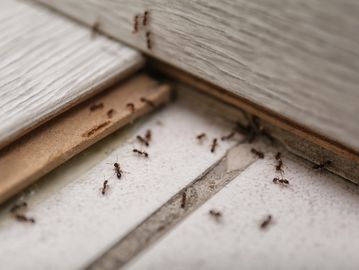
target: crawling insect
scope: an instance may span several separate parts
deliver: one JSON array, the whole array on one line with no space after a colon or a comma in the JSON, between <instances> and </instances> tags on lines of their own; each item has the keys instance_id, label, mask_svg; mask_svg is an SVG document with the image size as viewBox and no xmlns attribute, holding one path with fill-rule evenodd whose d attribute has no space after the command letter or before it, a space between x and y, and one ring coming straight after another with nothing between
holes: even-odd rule
<instances>
[{"instance_id":1,"label":"crawling insect","mask_svg":"<svg viewBox=\"0 0 359 270\"><path fill-rule=\"evenodd\" d=\"M138 30L138 20L140 16L139 15L135 15L134 18L133 30L132 32L133 34L138 32L139 28Z\"/></svg>"},{"instance_id":2,"label":"crawling insect","mask_svg":"<svg viewBox=\"0 0 359 270\"><path fill-rule=\"evenodd\" d=\"M324 162L321 162L323 163L313 165L313 169L315 170L319 170L323 169L328 166L332 164L332 162L328 160Z\"/></svg>"},{"instance_id":3,"label":"crawling insect","mask_svg":"<svg viewBox=\"0 0 359 270\"><path fill-rule=\"evenodd\" d=\"M35 219L34 218L28 217L22 214L15 214L15 217L17 221L22 222L33 223L33 224L35 223Z\"/></svg>"},{"instance_id":4,"label":"crawling insect","mask_svg":"<svg viewBox=\"0 0 359 270\"><path fill-rule=\"evenodd\" d=\"M135 105L132 103L128 103L127 102L126 107L131 113L132 115L135 111Z\"/></svg>"},{"instance_id":5,"label":"crawling insect","mask_svg":"<svg viewBox=\"0 0 359 270\"><path fill-rule=\"evenodd\" d=\"M233 131L227 135L221 137L222 142L223 141L231 139L235 134L235 132Z\"/></svg>"},{"instance_id":6,"label":"crawling insect","mask_svg":"<svg viewBox=\"0 0 359 270\"><path fill-rule=\"evenodd\" d=\"M281 152L277 152L275 156L276 161L277 160L281 160Z\"/></svg>"},{"instance_id":7,"label":"crawling insect","mask_svg":"<svg viewBox=\"0 0 359 270\"><path fill-rule=\"evenodd\" d=\"M123 172L120 168L119 162L118 164L117 162L112 165L114 165L114 169L117 177L119 179L121 179Z\"/></svg>"},{"instance_id":8,"label":"crawling insect","mask_svg":"<svg viewBox=\"0 0 359 270\"><path fill-rule=\"evenodd\" d=\"M209 211L209 214L213 217L218 221L222 216L222 213L220 211L214 210L213 209Z\"/></svg>"},{"instance_id":9,"label":"crawling insect","mask_svg":"<svg viewBox=\"0 0 359 270\"><path fill-rule=\"evenodd\" d=\"M201 141L203 139L206 137L206 133L202 133L196 136L197 140Z\"/></svg>"},{"instance_id":10,"label":"crawling insect","mask_svg":"<svg viewBox=\"0 0 359 270\"><path fill-rule=\"evenodd\" d=\"M289 185L289 181L287 179L281 178L283 179L278 178L274 178L273 181L273 183L277 184L288 185Z\"/></svg>"},{"instance_id":11,"label":"crawling insect","mask_svg":"<svg viewBox=\"0 0 359 270\"><path fill-rule=\"evenodd\" d=\"M101 194L104 195L105 195L109 187L108 182L108 180L105 180L103 183L103 187L101 189Z\"/></svg>"},{"instance_id":12,"label":"crawling insect","mask_svg":"<svg viewBox=\"0 0 359 270\"><path fill-rule=\"evenodd\" d=\"M257 156L258 158L263 159L264 157L264 153L259 151L254 148L253 149L252 147L251 152Z\"/></svg>"},{"instance_id":13,"label":"crawling insect","mask_svg":"<svg viewBox=\"0 0 359 270\"><path fill-rule=\"evenodd\" d=\"M151 36L151 32L147 31L146 33L146 37L147 49L151 50L152 49Z\"/></svg>"},{"instance_id":14,"label":"crawling insect","mask_svg":"<svg viewBox=\"0 0 359 270\"><path fill-rule=\"evenodd\" d=\"M101 109L105 106L104 105L101 101L100 103L97 103L93 104L89 107L90 111L94 111L100 109Z\"/></svg>"},{"instance_id":15,"label":"crawling insect","mask_svg":"<svg viewBox=\"0 0 359 270\"><path fill-rule=\"evenodd\" d=\"M272 217L273 216L269 215L261 222L260 227L262 229L266 229L271 222L272 221Z\"/></svg>"},{"instance_id":16,"label":"crawling insect","mask_svg":"<svg viewBox=\"0 0 359 270\"><path fill-rule=\"evenodd\" d=\"M277 172L283 173L283 163L281 159L277 161L279 162L278 163L275 167Z\"/></svg>"},{"instance_id":17,"label":"crawling insect","mask_svg":"<svg viewBox=\"0 0 359 270\"><path fill-rule=\"evenodd\" d=\"M138 141L148 147L149 146L149 142L141 136L139 135L137 135L136 138Z\"/></svg>"},{"instance_id":18,"label":"crawling insect","mask_svg":"<svg viewBox=\"0 0 359 270\"><path fill-rule=\"evenodd\" d=\"M217 146L218 146L217 139L216 137L215 139L213 139L211 147L211 152L214 153Z\"/></svg>"},{"instance_id":19,"label":"crawling insect","mask_svg":"<svg viewBox=\"0 0 359 270\"><path fill-rule=\"evenodd\" d=\"M148 22L148 17L149 13L150 12L146 11L144 13L142 24L143 22L143 26L146 26Z\"/></svg>"},{"instance_id":20,"label":"crawling insect","mask_svg":"<svg viewBox=\"0 0 359 270\"><path fill-rule=\"evenodd\" d=\"M28 204L26 202L23 202L16 204L10 208L10 212L13 213L14 213L23 208L27 208Z\"/></svg>"},{"instance_id":21,"label":"crawling insect","mask_svg":"<svg viewBox=\"0 0 359 270\"><path fill-rule=\"evenodd\" d=\"M143 156L147 158L149 156L147 152L138 150L139 149L133 149L133 152Z\"/></svg>"},{"instance_id":22,"label":"crawling insect","mask_svg":"<svg viewBox=\"0 0 359 270\"><path fill-rule=\"evenodd\" d=\"M141 102L145 103L154 108L156 107L155 103L148 99L144 97L141 97L140 100Z\"/></svg>"},{"instance_id":23,"label":"crawling insect","mask_svg":"<svg viewBox=\"0 0 359 270\"><path fill-rule=\"evenodd\" d=\"M181 208L184 209L186 207L187 197L186 191L185 190L182 194L181 203Z\"/></svg>"},{"instance_id":24,"label":"crawling insect","mask_svg":"<svg viewBox=\"0 0 359 270\"><path fill-rule=\"evenodd\" d=\"M147 130L145 134L145 140L149 143L150 142L152 138L152 134L151 130Z\"/></svg>"},{"instance_id":25,"label":"crawling insect","mask_svg":"<svg viewBox=\"0 0 359 270\"><path fill-rule=\"evenodd\" d=\"M96 21L93 25L92 27L91 36L92 39L96 38L96 36L99 32L100 25L99 21Z\"/></svg>"}]
</instances>

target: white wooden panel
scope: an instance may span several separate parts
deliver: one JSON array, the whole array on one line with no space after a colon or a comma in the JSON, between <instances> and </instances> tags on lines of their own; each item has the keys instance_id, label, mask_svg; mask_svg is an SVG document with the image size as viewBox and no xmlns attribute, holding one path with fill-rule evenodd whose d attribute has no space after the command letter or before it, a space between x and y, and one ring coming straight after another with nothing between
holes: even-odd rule
<instances>
[{"instance_id":1,"label":"white wooden panel","mask_svg":"<svg viewBox=\"0 0 359 270\"><path fill-rule=\"evenodd\" d=\"M201 99L194 91L182 96L185 90L181 88L179 101L165 108L149 118L122 132L117 132L99 145L90 148L46 177L33 196L27 199L30 205L28 214L36 218L36 224L32 225L19 223L12 219L6 207L0 215L0 260L2 269L77 269L88 264L142 221L182 188L193 180L220 158L236 141L220 142L215 154L210 152L211 139L227 133L231 130L232 124L218 116L218 110L223 111L223 107L218 107L213 100ZM144 148L150 155L149 160L136 156L131 152L134 147L142 148L135 140L136 135L145 133L148 128L152 130L153 140L149 148ZM114 175L112 164L118 160L123 170L127 172L120 181ZM110 189L107 196L100 195L100 189L105 178L109 178ZM195 137L202 132L206 132L209 136L202 144L198 144Z\"/></svg>"},{"instance_id":2,"label":"white wooden panel","mask_svg":"<svg viewBox=\"0 0 359 270\"><path fill-rule=\"evenodd\" d=\"M99 36L92 40L90 30L43 8L20 1L5 0L0 2L0 52L1 56L0 69L0 146L4 145L35 126L92 94L102 89L107 85L135 70L143 64L143 59L139 53L121 44Z\"/></svg>"},{"instance_id":3,"label":"white wooden panel","mask_svg":"<svg viewBox=\"0 0 359 270\"><path fill-rule=\"evenodd\" d=\"M358 269L359 232L358 228L359 218L359 187L331 174L313 172L308 165L285 154L283 158L285 175L290 182L290 187L281 187L273 183L275 161L272 155L266 154L266 158L253 164L178 226L128 265L128 270L151 269L309 269ZM269 213L273 218L273 222L265 231L259 228L262 221ZM208 213L212 208L222 211L222 218L218 223Z\"/></svg>"},{"instance_id":4,"label":"white wooden panel","mask_svg":"<svg viewBox=\"0 0 359 270\"><path fill-rule=\"evenodd\" d=\"M359 75L359 2L355 0L316 0L290 1L270 0L180 1L152 0L97 0L75 1L37 0L92 26L98 19L101 30L158 58L269 109L301 125L344 145L359 151ZM148 28L141 27L137 34L133 34L133 19L136 14L142 15L145 10L149 11ZM151 31L152 49L148 51L145 32Z\"/></svg>"}]
</instances>

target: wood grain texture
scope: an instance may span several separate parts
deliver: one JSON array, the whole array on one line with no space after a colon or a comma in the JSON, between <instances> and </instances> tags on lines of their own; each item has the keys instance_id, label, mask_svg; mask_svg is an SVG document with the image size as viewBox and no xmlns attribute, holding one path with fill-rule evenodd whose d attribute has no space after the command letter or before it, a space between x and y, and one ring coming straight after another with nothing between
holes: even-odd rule
<instances>
[{"instance_id":1,"label":"wood grain texture","mask_svg":"<svg viewBox=\"0 0 359 270\"><path fill-rule=\"evenodd\" d=\"M0 177L2 181L0 183L0 204L36 180L86 148L123 126L154 109L154 108L145 103L141 102L139 98L144 97L153 102L157 106L169 101L170 95L169 87L165 85L160 85L155 81L144 75L139 75L124 83L110 89L77 106L29 133L14 143L3 149L0 153ZM135 112L130 111L125 105L132 102L135 106ZM103 107L93 111L90 110L94 104L103 104ZM108 113L112 110L111 114Z\"/></svg>"},{"instance_id":2,"label":"wood grain texture","mask_svg":"<svg viewBox=\"0 0 359 270\"><path fill-rule=\"evenodd\" d=\"M186 83L196 88L220 99L227 103L240 109L243 115L247 114L247 118L238 118L237 121L239 121L244 125L248 125L248 117L255 116L259 118L262 126L270 133L272 137L284 144L288 150L306 159L318 164L329 159L332 163L326 169L355 183L359 184L359 154L352 150L347 148L340 144L325 137L312 132L302 126L296 124L280 115L273 113L258 105L236 96L231 93L193 76L168 65L151 60L148 62L150 69L155 69L160 72L162 72L175 79Z\"/></svg>"},{"instance_id":3,"label":"wood grain texture","mask_svg":"<svg viewBox=\"0 0 359 270\"><path fill-rule=\"evenodd\" d=\"M359 88L359 2L355 0L305 0L301 1L257 0L253 1L239 0L209 1L121 0L96 0L76 1L36 0L91 26L99 19L102 31L155 57L171 64L284 116L318 133L359 151ZM147 50L145 33L146 29L142 29L136 34L132 34L134 14L142 14L146 9L150 12L147 30L151 31L152 50Z\"/></svg>"},{"instance_id":4,"label":"wood grain texture","mask_svg":"<svg viewBox=\"0 0 359 270\"><path fill-rule=\"evenodd\" d=\"M0 51L1 55L0 72L0 147L6 145L26 132L82 100L96 93L115 81L143 66L143 58L138 52L108 38L97 36L93 38L90 30L43 8L19 1L6 0L0 2Z\"/></svg>"}]
</instances>

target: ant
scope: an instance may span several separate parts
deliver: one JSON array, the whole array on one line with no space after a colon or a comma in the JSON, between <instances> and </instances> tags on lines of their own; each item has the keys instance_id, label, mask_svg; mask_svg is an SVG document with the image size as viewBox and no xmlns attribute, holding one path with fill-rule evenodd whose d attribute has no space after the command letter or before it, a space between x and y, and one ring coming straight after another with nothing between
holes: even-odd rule
<instances>
[{"instance_id":1,"label":"ant","mask_svg":"<svg viewBox=\"0 0 359 270\"><path fill-rule=\"evenodd\" d=\"M213 139L211 147L211 152L214 153L217 146L218 146L217 139L216 137L215 139Z\"/></svg>"},{"instance_id":2,"label":"ant","mask_svg":"<svg viewBox=\"0 0 359 270\"><path fill-rule=\"evenodd\" d=\"M108 180L105 180L103 183L103 187L101 189L101 194L104 195L105 195L109 187L108 182Z\"/></svg>"},{"instance_id":3,"label":"ant","mask_svg":"<svg viewBox=\"0 0 359 270\"><path fill-rule=\"evenodd\" d=\"M144 97L141 97L140 100L141 102L145 103L154 108L156 107L155 103L148 99Z\"/></svg>"},{"instance_id":4,"label":"ant","mask_svg":"<svg viewBox=\"0 0 359 270\"><path fill-rule=\"evenodd\" d=\"M321 162L323 163L313 165L313 169L315 170L319 170L323 169L327 166L331 165L333 163L329 160L328 160L324 162Z\"/></svg>"},{"instance_id":5,"label":"ant","mask_svg":"<svg viewBox=\"0 0 359 270\"><path fill-rule=\"evenodd\" d=\"M270 215L268 215L263 221L260 225L261 230L262 229L266 229L271 222L272 220L272 216Z\"/></svg>"},{"instance_id":6,"label":"ant","mask_svg":"<svg viewBox=\"0 0 359 270\"><path fill-rule=\"evenodd\" d=\"M221 137L222 142L223 141L231 139L235 134L235 132L233 131L227 135Z\"/></svg>"},{"instance_id":7,"label":"ant","mask_svg":"<svg viewBox=\"0 0 359 270\"><path fill-rule=\"evenodd\" d=\"M196 136L197 140L201 141L202 139L206 137L206 134L204 133L202 133Z\"/></svg>"},{"instance_id":8,"label":"ant","mask_svg":"<svg viewBox=\"0 0 359 270\"><path fill-rule=\"evenodd\" d=\"M149 12L147 11L144 12L143 21L143 26L146 26L148 22L148 16Z\"/></svg>"},{"instance_id":9,"label":"ant","mask_svg":"<svg viewBox=\"0 0 359 270\"><path fill-rule=\"evenodd\" d=\"M107 114L108 118L112 118L112 117L115 112L115 110L113 109L111 109L107 111Z\"/></svg>"},{"instance_id":10,"label":"ant","mask_svg":"<svg viewBox=\"0 0 359 270\"><path fill-rule=\"evenodd\" d=\"M129 109L132 115L135 111L135 105L132 103L127 103L126 105L127 109Z\"/></svg>"},{"instance_id":11,"label":"ant","mask_svg":"<svg viewBox=\"0 0 359 270\"><path fill-rule=\"evenodd\" d=\"M222 216L222 213L220 211L214 210L213 209L209 211L209 214L213 217L218 221Z\"/></svg>"},{"instance_id":12,"label":"ant","mask_svg":"<svg viewBox=\"0 0 359 270\"><path fill-rule=\"evenodd\" d=\"M93 24L92 28L92 32L91 36L93 40L94 39L98 33L99 31L100 25L99 21L97 21Z\"/></svg>"},{"instance_id":13,"label":"ant","mask_svg":"<svg viewBox=\"0 0 359 270\"><path fill-rule=\"evenodd\" d=\"M27 206L28 206L26 202L22 202L20 203L14 205L14 206L10 208L10 212L13 213L17 212L19 209L23 208L27 208Z\"/></svg>"},{"instance_id":14,"label":"ant","mask_svg":"<svg viewBox=\"0 0 359 270\"><path fill-rule=\"evenodd\" d=\"M140 16L139 15L135 15L134 18L134 22L133 29L132 33L134 34L138 32L139 28L138 30L138 20Z\"/></svg>"},{"instance_id":15,"label":"ant","mask_svg":"<svg viewBox=\"0 0 359 270\"><path fill-rule=\"evenodd\" d=\"M264 136L272 143L274 140L273 136L269 134L270 133L266 130L264 128L260 123L258 117L254 116L250 117L245 113L244 115L247 120L248 124L244 125L239 122L236 123L236 130L241 133L245 135L247 137L247 141L250 143L254 142L258 135L262 135Z\"/></svg>"},{"instance_id":16,"label":"ant","mask_svg":"<svg viewBox=\"0 0 359 270\"><path fill-rule=\"evenodd\" d=\"M152 137L152 133L151 130L147 130L145 136L145 140L149 143L150 142Z\"/></svg>"},{"instance_id":17,"label":"ant","mask_svg":"<svg viewBox=\"0 0 359 270\"><path fill-rule=\"evenodd\" d=\"M152 48L150 36L151 36L151 32L149 30L148 32L147 30L146 35L147 49L151 50Z\"/></svg>"},{"instance_id":18,"label":"ant","mask_svg":"<svg viewBox=\"0 0 359 270\"><path fill-rule=\"evenodd\" d=\"M279 160L277 165L275 167L277 172L283 173L283 169L282 166L283 168L283 164L282 160Z\"/></svg>"},{"instance_id":19,"label":"ant","mask_svg":"<svg viewBox=\"0 0 359 270\"><path fill-rule=\"evenodd\" d=\"M277 160L281 160L281 152L277 152L275 156L276 161Z\"/></svg>"},{"instance_id":20,"label":"ant","mask_svg":"<svg viewBox=\"0 0 359 270\"><path fill-rule=\"evenodd\" d=\"M139 135L137 135L136 138L138 141L148 147L149 146L149 142L141 136Z\"/></svg>"},{"instance_id":21,"label":"ant","mask_svg":"<svg viewBox=\"0 0 359 270\"><path fill-rule=\"evenodd\" d=\"M89 107L90 111L94 111L98 109L102 109L104 106L102 102L101 103L93 104Z\"/></svg>"},{"instance_id":22,"label":"ant","mask_svg":"<svg viewBox=\"0 0 359 270\"><path fill-rule=\"evenodd\" d=\"M133 152L138 154L141 155L142 155L147 158L149 156L147 152L138 150L139 149L133 149Z\"/></svg>"},{"instance_id":23,"label":"ant","mask_svg":"<svg viewBox=\"0 0 359 270\"><path fill-rule=\"evenodd\" d=\"M273 183L278 184L278 183L284 185L289 185L289 181L287 179L283 179L275 178L273 179Z\"/></svg>"},{"instance_id":24,"label":"ant","mask_svg":"<svg viewBox=\"0 0 359 270\"><path fill-rule=\"evenodd\" d=\"M263 159L264 157L264 153L259 151L254 148L253 149L252 147L251 152L257 156L258 158Z\"/></svg>"},{"instance_id":25,"label":"ant","mask_svg":"<svg viewBox=\"0 0 359 270\"><path fill-rule=\"evenodd\" d=\"M18 213L19 210L25 208L27 208L28 204L26 202L22 202L17 204L10 208L10 212L13 214L17 221L24 222L35 223L35 219L34 218L30 218L26 216L23 214Z\"/></svg>"},{"instance_id":26,"label":"ant","mask_svg":"<svg viewBox=\"0 0 359 270\"><path fill-rule=\"evenodd\" d=\"M115 173L118 179L121 179L122 175L124 172L125 171L122 171L118 162L117 162L113 164Z\"/></svg>"},{"instance_id":27,"label":"ant","mask_svg":"<svg viewBox=\"0 0 359 270\"><path fill-rule=\"evenodd\" d=\"M35 219L30 217L30 218L22 214L15 214L15 217L17 221L24 222L33 223L33 224L35 223Z\"/></svg>"},{"instance_id":28,"label":"ant","mask_svg":"<svg viewBox=\"0 0 359 270\"><path fill-rule=\"evenodd\" d=\"M181 203L181 208L184 209L186 207L187 197L186 191L185 190L182 194Z\"/></svg>"}]
</instances>

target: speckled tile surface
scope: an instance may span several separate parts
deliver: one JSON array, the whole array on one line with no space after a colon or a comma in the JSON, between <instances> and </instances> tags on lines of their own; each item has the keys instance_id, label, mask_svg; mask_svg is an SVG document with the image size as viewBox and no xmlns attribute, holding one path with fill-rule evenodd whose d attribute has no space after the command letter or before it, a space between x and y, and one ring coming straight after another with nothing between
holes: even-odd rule
<instances>
[{"instance_id":1,"label":"speckled tile surface","mask_svg":"<svg viewBox=\"0 0 359 270\"><path fill-rule=\"evenodd\" d=\"M310 165L299 160L288 154L283 157L285 176L290 182L289 187L282 187L273 183L275 161L272 153L267 153L265 160L258 160L174 229L130 263L126 269L132 270L147 269L359 269L359 259L357 255L359 248L359 187L332 174L312 172ZM260 229L260 225L267 215L272 215L274 221L264 230ZM222 216L218 222L208 214L211 209L221 210Z\"/></svg>"}]
</instances>

